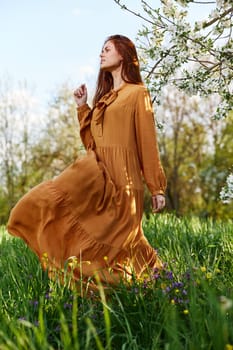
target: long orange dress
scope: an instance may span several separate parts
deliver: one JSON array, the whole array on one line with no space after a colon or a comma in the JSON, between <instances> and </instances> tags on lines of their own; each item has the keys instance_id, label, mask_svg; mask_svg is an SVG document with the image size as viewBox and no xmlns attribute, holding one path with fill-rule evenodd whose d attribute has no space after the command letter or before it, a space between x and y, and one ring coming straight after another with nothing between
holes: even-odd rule
<instances>
[{"instance_id":1,"label":"long orange dress","mask_svg":"<svg viewBox=\"0 0 233 350\"><path fill-rule=\"evenodd\" d=\"M81 138L88 153L82 158L78 159L61 173L58 177L40 184L28 192L17 204L11 212L7 228L10 234L21 237L38 256L42 263L51 270L62 270L67 262L69 266L73 265L74 280L89 280L97 273L102 281L110 283L118 282L122 278L129 280L133 275L138 277L149 268L161 267L161 262L154 248L151 247L144 235L142 229L143 199L143 175L151 194L164 194L166 183L165 176L159 158L153 114L150 97L146 88L142 85L131 84L125 83L119 90L112 90L101 99L93 110L86 104L78 108L78 114Z\"/></svg>"}]
</instances>

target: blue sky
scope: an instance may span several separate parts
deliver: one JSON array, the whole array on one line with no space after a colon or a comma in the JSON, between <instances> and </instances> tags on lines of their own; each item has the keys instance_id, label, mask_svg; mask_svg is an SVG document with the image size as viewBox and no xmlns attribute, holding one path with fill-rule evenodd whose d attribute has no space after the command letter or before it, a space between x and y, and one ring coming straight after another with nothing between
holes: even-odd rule
<instances>
[{"instance_id":1,"label":"blue sky","mask_svg":"<svg viewBox=\"0 0 233 350\"><path fill-rule=\"evenodd\" d=\"M35 89L34 93L43 99L49 96L66 80L70 80L75 87L85 81L87 85L94 86L99 63L99 55L103 42L108 35L119 33L128 36L134 41L138 30L141 26L141 20L120 8L113 0L0 0L0 79L7 74L16 82L26 80L29 85ZM141 8L140 0L124 0L125 4L139 12ZM149 0L154 7L159 6L160 0Z\"/></svg>"},{"instance_id":2,"label":"blue sky","mask_svg":"<svg viewBox=\"0 0 233 350\"><path fill-rule=\"evenodd\" d=\"M109 35L118 33L126 35L134 41L141 22L135 17L124 11L112 0L0 0L0 79L7 73L16 81L26 80L34 89L36 94L48 95L58 86L68 79L74 82L74 86L78 85L85 80L90 84L95 83L96 75L98 68L100 50L105 39ZM140 8L138 0L127 0L127 4L136 9Z\"/></svg>"}]
</instances>

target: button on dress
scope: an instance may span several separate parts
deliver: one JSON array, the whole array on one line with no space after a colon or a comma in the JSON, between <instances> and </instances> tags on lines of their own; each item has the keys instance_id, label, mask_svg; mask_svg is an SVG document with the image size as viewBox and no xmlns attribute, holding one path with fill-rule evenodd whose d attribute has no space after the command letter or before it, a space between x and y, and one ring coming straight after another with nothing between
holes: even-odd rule
<instances>
[{"instance_id":1,"label":"button on dress","mask_svg":"<svg viewBox=\"0 0 233 350\"><path fill-rule=\"evenodd\" d=\"M152 195L164 194L166 187L166 179L160 161L155 129L153 111L149 94L146 88L141 84L133 84L125 83L120 89L111 91L102 97L93 109L86 104L78 108L78 116L82 141L87 151L83 157L77 159L58 176L51 180L43 182L25 194L12 210L9 219L7 227L10 234L22 238L38 256L44 268L48 269L51 276L56 271L64 271L64 265L71 269L74 281L92 281L97 273L102 283L117 283L122 279L131 280L133 276L139 277L150 268L161 268L162 264L154 248L149 244L142 230L143 198L143 178Z\"/></svg>"}]
</instances>

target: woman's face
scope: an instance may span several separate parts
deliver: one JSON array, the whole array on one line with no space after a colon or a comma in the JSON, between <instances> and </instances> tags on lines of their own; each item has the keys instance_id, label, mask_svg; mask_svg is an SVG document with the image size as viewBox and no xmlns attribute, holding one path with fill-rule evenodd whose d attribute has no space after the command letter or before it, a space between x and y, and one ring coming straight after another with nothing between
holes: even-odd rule
<instances>
[{"instance_id":1,"label":"woman's face","mask_svg":"<svg viewBox=\"0 0 233 350\"><path fill-rule=\"evenodd\" d=\"M122 62L123 58L122 57L118 52L115 47L113 42L111 41L107 41L104 45L101 52L100 57L100 68L103 70L109 71L111 72L116 69L120 67L121 67Z\"/></svg>"}]
</instances>

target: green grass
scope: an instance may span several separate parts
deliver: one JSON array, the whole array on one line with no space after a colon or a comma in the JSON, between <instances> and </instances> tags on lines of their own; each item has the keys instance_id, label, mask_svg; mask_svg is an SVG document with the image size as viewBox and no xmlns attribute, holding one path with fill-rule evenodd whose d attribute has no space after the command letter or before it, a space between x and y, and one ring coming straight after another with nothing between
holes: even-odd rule
<instances>
[{"instance_id":1,"label":"green grass","mask_svg":"<svg viewBox=\"0 0 233 350\"><path fill-rule=\"evenodd\" d=\"M165 264L164 270L145 277L140 281L135 281L130 287L123 284L112 290L111 295L105 296L103 288L99 285L99 295L92 295L87 298L81 298L73 291L58 282L49 280L46 273L42 271L36 257L21 240L9 237L2 226L0 233L0 350L42 349L83 350L105 349L110 350L180 350L184 349L195 350L233 350L233 223L199 219L194 217L186 218L178 218L172 215L163 214L144 219L144 229L149 241L158 251Z\"/></svg>"}]
</instances>

